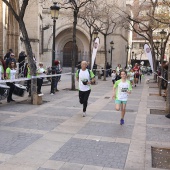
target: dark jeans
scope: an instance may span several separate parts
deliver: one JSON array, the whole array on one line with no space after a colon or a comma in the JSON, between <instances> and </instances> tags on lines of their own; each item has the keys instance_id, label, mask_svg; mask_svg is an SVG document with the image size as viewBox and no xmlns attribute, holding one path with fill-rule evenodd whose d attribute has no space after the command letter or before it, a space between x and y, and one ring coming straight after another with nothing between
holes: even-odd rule
<instances>
[{"instance_id":1,"label":"dark jeans","mask_svg":"<svg viewBox=\"0 0 170 170\"><path fill-rule=\"evenodd\" d=\"M14 83L10 83L9 82L5 83L8 84L6 85L10 87L9 93L7 98L7 102L8 101L12 100L12 94L14 90L15 86Z\"/></svg>"},{"instance_id":2,"label":"dark jeans","mask_svg":"<svg viewBox=\"0 0 170 170\"><path fill-rule=\"evenodd\" d=\"M79 91L79 100L82 105L83 103L83 112L86 112L87 104L88 104L88 100L91 90L87 90L89 91Z\"/></svg>"},{"instance_id":3,"label":"dark jeans","mask_svg":"<svg viewBox=\"0 0 170 170\"><path fill-rule=\"evenodd\" d=\"M55 90L57 90L57 86L61 76L57 76L55 80L55 85L54 86Z\"/></svg>"},{"instance_id":4,"label":"dark jeans","mask_svg":"<svg viewBox=\"0 0 170 170\"><path fill-rule=\"evenodd\" d=\"M41 93L41 88L43 83L43 79L38 78L37 81L37 93Z\"/></svg>"},{"instance_id":5,"label":"dark jeans","mask_svg":"<svg viewBox=\"0 0 170 170\"><path fill-rule=\"evenodd\" d=\"M31 94L31 80L28 80L27 83L27 93L28 91L30 96Z\"/></svg>"}]
</instances>

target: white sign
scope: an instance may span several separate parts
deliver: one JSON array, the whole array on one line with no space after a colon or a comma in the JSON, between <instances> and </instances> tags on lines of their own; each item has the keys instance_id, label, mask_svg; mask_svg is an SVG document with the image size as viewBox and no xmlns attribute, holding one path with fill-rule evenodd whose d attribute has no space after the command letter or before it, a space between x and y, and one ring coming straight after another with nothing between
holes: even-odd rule
<instances>
[{"instance_id":1,"label":"white sign","mask_svg":"<svg viewBox=\"0 0 170 170\"><path fill-rule=\"evenodd\" d=\"M94 62L97 54L97 52L99 45L99 38L96 38L94 42L93 49L92 56L91 69L93 69Z\"/></svg>"},{"instance_id":2,"label":"white sign","mask_svg":"<svg viewBox=\"0 0 170 170\"><path fill-rule=\"evenodd\" d=\"M144 46L144 50L147 57L149 61L152 71L153 72L154 72L153 65L153 60L151 51L150 47L146 44Z\"/></svg>"}]
</instances>

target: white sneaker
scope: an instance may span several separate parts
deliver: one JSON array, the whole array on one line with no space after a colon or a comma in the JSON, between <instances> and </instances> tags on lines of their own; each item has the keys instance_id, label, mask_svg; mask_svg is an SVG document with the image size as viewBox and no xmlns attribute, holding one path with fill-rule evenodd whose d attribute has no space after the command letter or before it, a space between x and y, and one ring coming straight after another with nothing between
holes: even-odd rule
<instances>
[{"instance_id":1,"label":"white sneaker","mask_svg":"<svg viewBox=\"0 0 170 170\"><path fill-rule=\"evenodd\" d=\"M82 116L85 117L86 116L86 112L83 112Z\"/></svg>"},{"instance_id":2,"label":"white sneaker","mask_svg":"<svg viewBox=\"0 0 170 170\"><path fill-rule=\"evenodd\" d=\"M54 93L49 94L52 95L54 95Z\"/></svg>"}]
</instances>

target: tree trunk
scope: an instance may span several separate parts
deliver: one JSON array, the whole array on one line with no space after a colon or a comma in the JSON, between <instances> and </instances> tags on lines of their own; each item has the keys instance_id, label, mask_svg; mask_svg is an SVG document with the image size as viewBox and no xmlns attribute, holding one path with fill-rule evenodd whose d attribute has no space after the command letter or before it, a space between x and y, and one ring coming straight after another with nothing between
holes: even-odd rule
<instances>
[{"instance_id":1,"label":"tree trunk","mask_svg":"<svg viewBox=\"0 0 170 170\"><path fill-rule=\"evenodd\" d=\"M71 89L74 90L75 90L75 65L76 51L76 33L77 19L77 15L78 13L75 9L74 11L74 15L73 30L73 45L72 60L72 85Z\"/></svg>"},{"instance_id":2,"label":"tree trunk","mask_svg":"<svg viewBox=\"0 0 170 170\"><path fill-rule=\"evenodd\" d=\"M154 48L154 42L152 41L150 41L152 54L153 64L153 68L155 73L157 69L156 60ZM154 79L156 82L156 74L154 74Z\"/></svg>"},{"instance_id":3,"label":"tree trunk","mask_svg":"<svg viewBox=\"0 0 170 170\"><path fill-rule=\"evenodd\" d=\"M168 83L167 91L167 95L166 106L166 112L170 114L170 83ZM170 82L170 63L169 61L168 68L168 82ZM170 57L169 60L170 62Z\"/></svg>"},{"instance_id":4,"label":"tree trunk","mask_svg":"<svg viewBox=\"0 0 170 170\"><path fill-rule=\"evenodd\" d=\"M25 25L24 21L22 20L19 21L19 26L23 36L24 42L24 43L28 57L28 63L30 67L31 76L36 76L36 65L33 59L33 54L32 49L28 35ZM31 82L31 101L33 104L33 95L36 94L37 90L37 79L32 79Z\"/></svg>"},{"instance_id":5,"label":"tree trunk","mask_svg":"<svg viewBox=\"0 0 170 170\"><path fill-rule=\"evenodd\" d=\"M105 56L104 69L104 79L102 80L106 81L106 71L107 57L107 35L104 35L104 42Z\"/></svg>"}]
</instances>

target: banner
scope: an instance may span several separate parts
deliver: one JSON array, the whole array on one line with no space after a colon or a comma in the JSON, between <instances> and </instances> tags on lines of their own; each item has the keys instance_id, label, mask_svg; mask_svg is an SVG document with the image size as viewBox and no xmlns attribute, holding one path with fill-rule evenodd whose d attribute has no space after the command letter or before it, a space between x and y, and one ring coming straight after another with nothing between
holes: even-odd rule
<instances>
[{"instance_id":1,"label":"banner","mask_svg":"<svg viewBox=\"0 0 170 170\"><path fill-rule=\"evenodd\" d=\"M94 42L92 55L91 68L92 70L93 68L94 63L97 53L97 52L99 45L99 38L96 38Z\"/></svg>"},{"instance_id":2,"label":"banner","mask_svg":"<svg viewBox=\"0 0 170 170\"><path fill-rule=\"evenodd\" d=\"M151 51L150 47L146 44L144 46L144 50L146 55L148 58L152 71L153 73L154 71L153 64L153 60Z\"/></svg>"}]
</instances>

